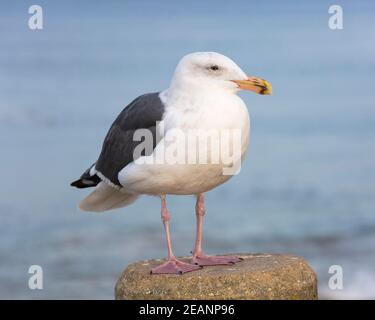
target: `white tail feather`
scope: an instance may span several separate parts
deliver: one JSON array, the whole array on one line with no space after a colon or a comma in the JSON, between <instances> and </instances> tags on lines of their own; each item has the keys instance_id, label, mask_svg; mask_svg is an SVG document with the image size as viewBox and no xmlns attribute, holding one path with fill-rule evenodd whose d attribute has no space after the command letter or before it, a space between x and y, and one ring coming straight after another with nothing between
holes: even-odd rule
<instances>
[{"instance_id":1,"label":"white tail feather","mask_svg":"<svg viewBox=\"0 0 375 320\"><path fill-rule=\"evenodd\" d=\"M100 182L96 189L80 202L79 207L81 210L86 211L100 212L122 207L126 206L134 202L139 196L135 194L125 193L120 191L110 186L104 182Z\"/></svg>"}]
</instances>

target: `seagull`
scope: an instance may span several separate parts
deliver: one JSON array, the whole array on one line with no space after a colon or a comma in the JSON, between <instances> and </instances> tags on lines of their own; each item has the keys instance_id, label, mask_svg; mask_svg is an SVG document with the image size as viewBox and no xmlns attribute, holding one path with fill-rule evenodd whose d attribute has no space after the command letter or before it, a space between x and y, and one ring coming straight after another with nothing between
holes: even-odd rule
<instances>
[{"instance_id":1,"label":"seagull","mask_svg":"<svg viewBox=\"0 0 375 320\"><path fill-rule=\"evenodd\" d=\"M222 184L238 173L248 147L250 135L250 118L246 105L237 94L240 90L247 90L264 95L272 93L272 87L266 80L248 75L230 58L215 52L196 52L184 56L178 63L168 89L158 92L144 94L138 97L122 110L111 126L104 140L99 158L71 185L78 188L96 188L80 202L79 208L84 211L100 212L128 206L141 195L151 195L161 197L161 219L164 226L168 251L168 256L165 262L151 270L151 274L181 274L199 269L205 266L222 265L230 265L241 261L239 257L206 255L202 248L202 226L205 213L205 193ZM185 262L175 256L172 247L169 224L170 216L166 202L166 195L194 195L196 199L195 211L196 217L196 238L191 260Z\"/></svg>"}]
</instances>

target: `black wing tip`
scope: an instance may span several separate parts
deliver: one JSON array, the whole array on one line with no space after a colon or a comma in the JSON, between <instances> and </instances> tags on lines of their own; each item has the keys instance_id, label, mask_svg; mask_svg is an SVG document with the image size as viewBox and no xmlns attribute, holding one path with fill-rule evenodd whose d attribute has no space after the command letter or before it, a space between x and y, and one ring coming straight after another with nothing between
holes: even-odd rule
<instances>
[{"instance_id":1,"label":"black wing tip","mask_svg":"<svg viewBox=\"0 0 375 320\"><path fill-rule=\"evenodd\" d=\"M91 169L95 166L96 163L94 163L85 171L79 179L74 181L70 183L70 186L78 188L85 188L94 187L100 183L101 181L101 179L95 174L91 175L90 173Z\"/></svg>"},{"instance_id":2,"label":"black wing tip","mask_svg":"<svg viewBox=\"0 0 375 320\"><path fill-rule=\"evenodd\" d=\"M70 186L78 188L84 188L95 187L101 180L96 176L92 178L94 179L89 180L87 179L82 179L82 178L72 182L70 185Z\"/></svg>"},{"instance_id":3,"label":"black wing tip","mask_svg":"<svg viewBox=\"0 0 375 320\"><path fill-rule=\"evenodd\" d=\"M78 179L78 180L71 182L70 186L78 188L85 188L90 186L85 185L82 180L83 179Z\"/></svg>"}]
</instances>

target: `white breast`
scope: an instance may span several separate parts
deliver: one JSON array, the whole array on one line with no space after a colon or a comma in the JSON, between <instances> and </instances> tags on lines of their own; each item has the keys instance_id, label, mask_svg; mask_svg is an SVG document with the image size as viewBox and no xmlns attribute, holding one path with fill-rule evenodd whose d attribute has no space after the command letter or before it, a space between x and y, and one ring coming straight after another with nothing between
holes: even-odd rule
<instances>
[{"instance_id":1,"label":"white breast","mask_svg":"<svg viewBox=\"0 0 375 320\"><path fill-rule=\"evenodd\" d=\"M126 189L137 193L158 194L195 194L207 191L225 182L231 177L230 170L233 163L222 161L221 156L221 149L218 163L212 152L212 148L218 146L222 148L228 145L225 141L231 141L230 135L240 135L238 156L242 161L248 147L250 123L249 115L245 104L239 97L233 94L218 92L220 93L190 98L192 97L180 95L178 99L166 99L167 92L162 92L161 97L166 105L166 110L163 120L164 139L156 147L152 156L141 159L136 163L130 164L119 173L119 181ZM194 146L197 161L192 164L189 154L191 146L189 139L195 135L206 132L210 142L202 144L198 143ZM177 163L171 163L165 156L168 152L168 148L185 150L185 161L179 161L183 157L177 157ZM167 139L180 131L187 137L184 143L182 139ZM203 163L199 157L202 154L207 154L207 163ZM233 149L234 145L229 145L229 154ZM156 159L161 159L164 153L164 162ZM143 165L138 163L144 161Z\"/></svg>"}]
</instances>

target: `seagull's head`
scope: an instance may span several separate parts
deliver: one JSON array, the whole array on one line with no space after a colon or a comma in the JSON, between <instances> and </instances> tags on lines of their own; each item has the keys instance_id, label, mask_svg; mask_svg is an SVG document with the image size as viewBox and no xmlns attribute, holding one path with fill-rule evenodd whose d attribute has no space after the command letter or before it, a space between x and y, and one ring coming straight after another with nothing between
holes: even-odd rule
<instances>
[{"instance_id":1,"label":"seagull's head","mask_svg":"<svg viewBox=\"0 0 375 320\"><path fill-rule=\"evenodd\" d=\"M184 89L197 91L206 90L225 90L235 93L241 90L249 90L261 94L272 94L272 87L266 80L251 76L246 75L238 65L231 59L221 54L214 52L197 52L186 55L182 58L177 66L173 77L171 86L175 86L179 89Z\"/></svg>"}]
</instances>

